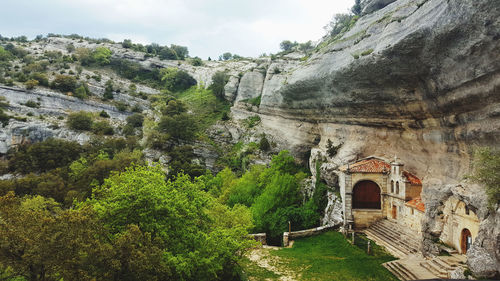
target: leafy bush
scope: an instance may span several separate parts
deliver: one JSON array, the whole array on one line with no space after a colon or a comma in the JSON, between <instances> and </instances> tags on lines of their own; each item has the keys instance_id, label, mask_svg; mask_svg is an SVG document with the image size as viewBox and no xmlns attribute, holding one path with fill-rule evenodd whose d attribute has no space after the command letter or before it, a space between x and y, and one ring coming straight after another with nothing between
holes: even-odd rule
<instances>
[{"instance_id":1,"label":"leafy bush","mask_svg":"<svg viewBox=\"0 0 500 281\"><path fill-rule=\"evenodd\" d=\"M193 86L197 84L196 80L186 72L175 68L165 68L160 71L161 76L161 80L164 84L164 87L170 91L174 92L183 91L188 89Z\"/></svg>"},{"instance_id":2,"label":"leafy bush","mask_svg":"<svg viewBox=\"0 0 500 281\"><path fill-rule=\"evenodd\" d=\"M106 100L112 99L114 98L113 93L113 82L110 78L105 84L105 91L103 95L103 98Z\"/></svg>"},{"instance_id":3,"label":"leafy bush","mask_svg":"<svg viewBox=\"0 0 500 281\"><path fill-rule=\"evenodd\" d=\"M254 115L256 116L251 116L243 120L244 125L249 128L252 128L256 126L260 123L261 119L258 115Z\"/></svg>"},{"instance_id":4,"label":"leafy bush","mask_svg":"<svg viewBox=\"0 0 500 281\"><path fill-rule=\"evenodd\" d=\"M75 90L74 96L80 99L86 99L87 97L87 91L86 89L83 85L79 87Z\"/></svg>"},{"instance_id":5,"label":"leafy bush","mask_svg":"<svg viewBox=\"0 0 500 281\"><path fill-rule=\"evenodd\" d=\"M196 66L203 66L203 62L201 58L197 57L195 57L190 60L191 65Z\"/></svg>"},{"instance_id":6,"label":"leafy bush","mask_svg":"<svg viewBox=\"0 0 500 281\"><path fill-rule=\"evenodd\" d=\"M77 84L77 82L76 78L72 76L62 75L57 75L51 84L51 88L59 90L63 92L74 92L76 88Z\"/></svg>"},{"instance_id":7,"label":"leafy bush","mask_svg":"<svg viewBox=\"0 0 500 281\"><path fill-rule=\"evenodd\" d=\"M181 113L173 116L163 116L158 124L158 129L159 127L160 132L165 133L174 138L184 140L191 140L194 138L197 127L193 117L189 114L185 113Z\"/></svg>"},{"instance_id":8,"label":"leafy bush","mask_svg":"<svg viewBox=\"0 0 500 281\"><path fill-rule=\"evenodd\" d=\"M30 78L39 82L39 85L44 86L49 86L49 81L47 75L43 73L37 72L30 74Z\"/></svg>"},{"instance_id":9,"label":"leafy bush","mask_svg":"<svg viewBox=\"0 0 500 281\"><path fill-rule=\"evenodd\" d=\"M10 117L10 116L5 113L4 110L8 105L8 102L7 102L5 97L1 96L0 97L0 123L4 126L8 125Z\"/></svg>"},{"instance_id":10,"label":"leafy bush","mask_svg":"<svg viewBox=\"0 0 500 281\"><path fill-rule=\"evenodd\" d=\"M39 108L40 106L41 105L37 102L33 100L29 100L25 102L24 105L28 107L35 108Z\"/></svg>"},{"instance_id":11,"label":"leafy bush","mask_svg":"<svg viewBox=\"0 0 500 281\"><path fill-rule=\"evenodd\" d=\"M106 121L101 121L97 122L94 122L92 125L92 132L99 135L112 135L114 134L114 130L112 126Z\"/></svg>"},{"instance_id":12,"label":"leafy bush","mask_svg":"<svg viewBox=\"0 0 500 281\"><path fill-rule=\"evenodd\" d=\"M143 125L144 120L144 116L141 114L138 113L128 116L126 120L128 125L129 125L135 128L142 127Z\"/></svg>"},{"instance_id":13,"label":"leafy bush","mask_svg":"<svg viewBox=\"0 0 500 281\"><path fill-rule=\"evenodd\" d=\"M36 80L31 79L26 82L25 83L26 88L29 89L34 89L37 85L38 87L39 82Z\"/></svg>"},{"instance_id":14,"label":"leafy bush","mask_svg":"<svg viewBox=\"0 0 500 281\"><path fill-rule=\"evenodd\" d=\"M92 129L93 119L92 115L87 112L82 111L78 112L69 114L67 120L67 124L69 128L74 130L89 131Z\"/></svg>"},{"instance_id":15,"label":"leafy bush","mask_svg":"<svg viewBox=\"0 0 500 281\"><path fill-rule=\"evenodd\" d=\"M110 64L110 60L112 52L111 51L111 50L105 47L97 47L92 53L92 57L94 61L98 63L100 65L105 65Z\"/></svg>"},{"instance_id":16,"label":"leafy bush","mask_svg":"<svg viewBox=\"0 0 500 281\"><path fill-rule=\"evenodd\" d=\"M102 110L99 114L100 117L106 118L110 118L110 117L108 113L106 111Z\"/></svg>"},{"instance_id":17,"label":"leafy bush","mask_svg":"<svg viewBox=\"0 0 500 281\"><path fill-rule=\"evenodd\" d=\"M259 149L263 151L268 151L271 147L269 142L264 134L263 134L260 140L259 145Z\"/></svg>"},{"instance_id":18,"label":"leafy bush","mask_svg":"<svg viewBox=\"0 0 500 281\"><path fill-rule=\"evenodd\" d=\"M131 48L133 45L131 40L129 39L124 39L124 41L122 43L122 47L125 48Z\"/></svg>"}]
</instances>

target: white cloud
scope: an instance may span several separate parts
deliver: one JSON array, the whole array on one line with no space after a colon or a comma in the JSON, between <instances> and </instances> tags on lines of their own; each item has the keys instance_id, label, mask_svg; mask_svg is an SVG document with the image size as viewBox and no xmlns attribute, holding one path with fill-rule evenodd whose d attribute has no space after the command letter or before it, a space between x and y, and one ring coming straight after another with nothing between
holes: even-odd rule
<instances>
[{"instance_id":1,"label":"white cloud","mask_svg":"<svg viewBox=\"0 0 500 281\"><path fill-rule=\"evenodd\" d=\"M323 28L335 13L347 12L355 0L255 0L251 1L231 0L61 0L48 0L43 3L34 3L30 0L18 0L3 5L5 11L0 19L3 35L15 36L24 34L30 36L50 33L76 33L87 36L98 37L106 37L118 41L127 38L140 43L156 42L162 44L183 44L189 47L191 55L197 55L205 58L209 56L216 57L222 53L228 51L246 56L256 56L264 52L278 52L279 42L286 39L302 42L309 40L318 40L324 33ZM15 21L16 18L23 18L23 22Z\"/></svg>"}]
</instances>

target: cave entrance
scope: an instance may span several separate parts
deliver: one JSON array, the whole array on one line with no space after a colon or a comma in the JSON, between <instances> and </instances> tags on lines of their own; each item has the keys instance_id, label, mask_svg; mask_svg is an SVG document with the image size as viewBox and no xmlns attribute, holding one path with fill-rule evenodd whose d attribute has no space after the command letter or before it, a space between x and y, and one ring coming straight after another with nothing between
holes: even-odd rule
<instances>
[{"instance_id":1,"label":"cave entrance","mask_svg":"<svg viewBox=\"0 0 500 281\"><path fill-rule=\"evenodd\" d=\"M464 228L461 233L461 250L462 254L466 254L468 250L472 244L472 237L471 233L468 229Z\"/></svg>"},{"instance_id":2,"label":"cave entrance","mask_svg":"<svg viewBox=\"0 0 500 281\"><path fill-rule=\"evenodd\" d=\"M368 180L357 182L353 189L353 209L381 209L381 194L380 196L381 191L379 187L375 182Z\"/></svg>"}]
</instances>

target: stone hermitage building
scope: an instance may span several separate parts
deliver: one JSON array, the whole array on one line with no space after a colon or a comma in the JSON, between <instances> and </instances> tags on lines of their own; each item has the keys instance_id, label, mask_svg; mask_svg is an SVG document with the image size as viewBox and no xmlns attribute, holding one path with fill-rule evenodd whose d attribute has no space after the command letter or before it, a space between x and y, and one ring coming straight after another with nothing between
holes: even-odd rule
<instances>
[{"instance_id":1,"label":"stone hermitage building","mask_svg":"<svg viewBox=\"0 0 500 281\"><path fill-rule=\"evenodd\" d=\"M422 182L418 177L403 169L404 165L396 158L391 163L381 158L371 156L349 164L340 168L339 182L343 200L344 223L346 227L353 227L357 229L366 228L382 219L387 219L413 231L417 234L421 234L422 221L425 211L425 206L420 196L422 189ZM451 199L446 202L443 214L445 227L441 237L441 241L453 247L461 254L465 254L479 233L479 221L476 214L466 208L463 202Z\"/></svg>"}]
</instances>

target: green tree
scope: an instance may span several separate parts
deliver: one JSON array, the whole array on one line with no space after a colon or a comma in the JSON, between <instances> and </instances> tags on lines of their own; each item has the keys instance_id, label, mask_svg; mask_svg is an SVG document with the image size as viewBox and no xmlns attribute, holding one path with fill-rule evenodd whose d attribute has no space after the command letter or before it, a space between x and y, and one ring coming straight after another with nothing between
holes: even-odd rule
<instances>
[{"instance_id":1,"label":"green tree","mask_svg":"<svg viewBox=\"0 0 500 281\"><path fill-rule=\"evenodd\" d=\"M93 60L97 62L98 64L102 65L106 65L110 63L111 54L112 54L111 50L105 47L97 47L92 53Z\"/></svg>"},{"instance_id":2,"label":"green tree","mask_svg":"<svg viewBox=\"0 0 500 281\"><path fill-rule=\"evenodd\" d=\"M122 47L125 48L132 48L133 45L131 40L129 39L124 39L124 41L122 43Z\"/></svg>"},{"instance_id":3,"label":"green tree","mask_svg":"<svg viewBox=\"0 0 500 281\"><path fill-rule=\"evenodd\" d=\"M328 35L333 37L345 32L350 28L350 24L353 18L353 15L349 14L335 14L333 18L324 28L326 31Z\"/></svg>"},{"instance_id":4,"label":"green tree","mask_svg":"<svg viewBox=\"0 0 500 281\"><path fill-rule=\"evenodd\" d=\"M120 174L113 174L100 189L96 189L92 200L88 201L105 225L113 233L124 233L130 224L137 225L140 231L150 233L152 237L156 237L162 241L163 262L170 268L170 280L216 280L226 272L234 270L234 266L246 249L251 244L245 237L249 224L249 217L247 209L241 207L230 209L219 204L204 192L186 176L179 175L174 181L165 181L165 176L160 167L151 167L135 166Z\"/></svg>"},{"instance_id":5,"label":"green tree","mask_svg":"<svg viewBox=\"0 0 500 281\"><path fill-rule=\"evenodd\" d=\"M171 44L170 47L177 55L178 59L183 60L188 57L189 52L187 47L173 44Z\"/></svg>"},{"instance_id":6,"label":"green tree","mask_svg":"<svg viewBox=\"0 0 500 281\"><path fill-rule=\"evenodd\" d=\"M280 48L281 50L287 52L285 51L290 51L299 44L295 41L296 42L292 42L289 40L285 40L280 43Z\"/></svg>"},{"instance_id":7,"label":"green tree","mask_svg":"<svg viewBox=\"0 0 500 281\"><path fill-rule=\"evenodd\" d=\"M217 71L212 77L212 83L209 87L217 98L223 100L225 96L225 92L224 88L227 83L229 79L229 76L223 71Z\"/></svg>"},{"instance_id":8,"label":"green tree","mask_svg":"<svg viewBox=\"0 0 500 281\"><path fill-rule=\"evenodd\" d=\"M22 173L39 172L45 172L55 168L62 167L67 165L79 157L79 154L83 151L81 146L75 142L74 142L50 138L45 141L29 145L25 145L18 147L17 151L9 153L9 168L13 171Z\"/></svg>"},{"instance_id":9,"label":"green tree","mask_svg":"<svg viewBox=\"0 0 500 281\"><path fill-rule=\"evenodd\" d=\"M160 71L161 80L164 84L165 88L173 92L186 90L193 86L197 84L196 80L186 72L178 69L170 67L171 68L165 68Z\"/></svg>"},{"instance_id":10,"label":"green tree","mask_svg":"<svg viewBox=\"0 0 500 281\"><path fill-rule=\"evenodd\" d=\"M226 52L222 54L222 59L226 61L231 59L232 58L232 54L230 52Z\"/></svg>"},{"instance_id":11,"label":"green tree","mask_svg":"<svg viewBox=\"0 0 500 281\"><path fill-rule=\"evenodd\" d=\"M469 178L475 181L483 184L486 188L486 193L488 197L488 201L490 208L495 209L495 205L498 205L500 202L500 173L498 172L500 169L500 150L496 150L488 147L475 148L474 154L473 171Z\"/></svg>"},{"instance_id":12,"label":"green tree","mask_svg":"<svg viewBox=\"0 0 500 281\"><path fill-rule=\"evenodd\" d=\"M159 55L160 59L169 60L175 60L179 59L179 58L175 50L170 48L166 46L164 47L163 47L159 53Z\"/></svg>"},{"instance_id":13,"label":"green tree","mask_svg":"<svg viewBox=\"0 0 500 281\"><path fill-rule=\"evenodd\" d=\"M100 270L94 266L102 262L101 256L110 249L103 249L98 238L103 231L102 226L94 219L91 211L87 209L78 210L62 210L55 201L38 196L19 199L11 193L0 198L0 215L2 219L0 223L0 263L5 266L9 266L12 270L12 278L23 277L27 280L35 281L42 280L90 280L94 278L105 278Z\"/></svg>"},{"instance_id":14,"label":"green tree","mask_svg":"<svg viewBox=\"0 0 500 281\"><path fill-rule=\"evenodd\" d=\"M354 5L351 9L351 12L355 15L360 15L361 13L361 0L355 0L355 4Z\"/></svg>"},{"instance_id":15,"label":"green tree","mask_svg":"<svg viewBox=\"0 0 500 281\"><path fill-rule=\"evenodd\" d=\"M172 116L163 116L158 124L158 127L161 132L169 134L173 138L184 140L191 140L194 138L197 128L194 118L190 114L186 113L182 113Z\"/></svg>"}]
</instances>

